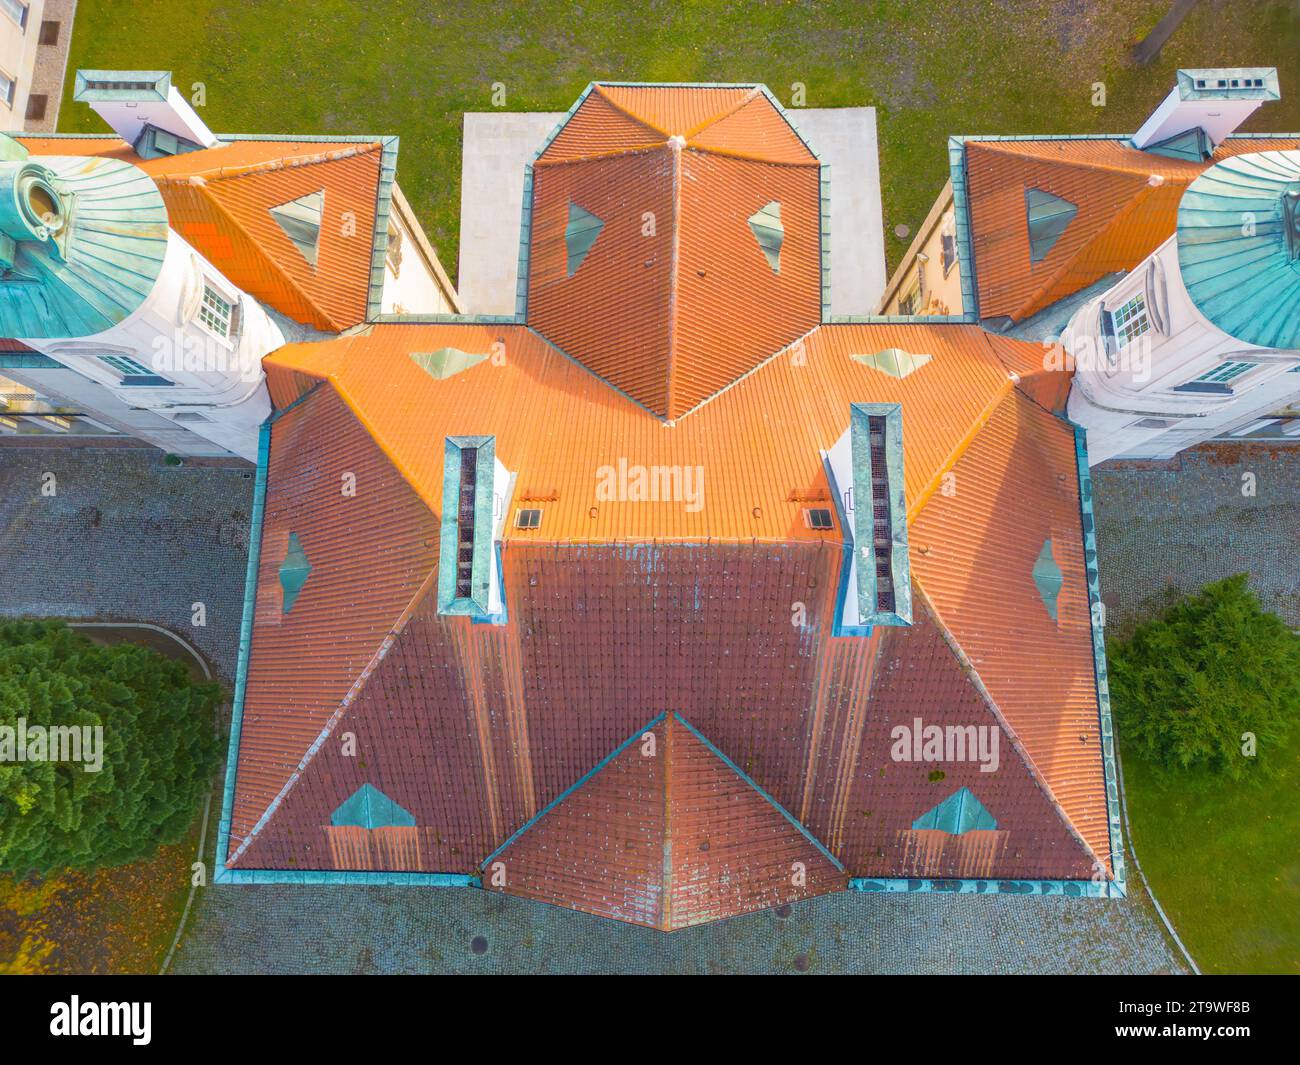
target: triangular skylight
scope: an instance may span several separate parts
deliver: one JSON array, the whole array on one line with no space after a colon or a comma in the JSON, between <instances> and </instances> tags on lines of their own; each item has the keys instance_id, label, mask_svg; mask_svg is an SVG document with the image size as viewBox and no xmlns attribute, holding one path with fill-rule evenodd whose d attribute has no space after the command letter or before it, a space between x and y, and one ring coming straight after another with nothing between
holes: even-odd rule
<instances>
[{"instance_id":1,"label":"triangular skylight","mask_svg":"<svg viewBox=\"0 0 1300 1065\"><path fill-rule=\"evenodd\" d=\"M779 201L771 201L748 218L748 223L773 272L780 273L780 252L783 244L784 232L781 220L780 205Z\"/></svg>"},{"instance_id":2,"label":"triangular skylight","mask_svg":"<svg viewBox=\"0 0 1300 1065\"><path fill-rule=\"evenodd\" d=\"M1040 597L1053 620L1057 620L1057 599L1063 583L1063 575L1054 557L1052 543L1049 538L1045 543L1034 565L1032 573L1034 582L1038 590Z\"/></svg>"},{"instance_id":3,"label":"triangular skylight","mask_svg":"<svg viewBox=\"0 0 1300 1065\"><path fill-rule=\"evenodd\" d=\"M573 276L579 268L602 230L605 222L570 200L568 221L565 231L565 236L568 254L567 265L568 276Z\"/></svg>"},{"instance_id":4,"label":"triangular skylight","mask_svg":"<svg viewBox=\"0 0 1300 1065\"><path fill-rule=\"evenodd\" d=\"M319 242L323 211L324 190L319 190L283 204L270 208L269 213L313 268L317 266Z\"/></svg>"},{"instance_id":5,"label":"triangular skylight","mask_svg":"<svg viewBox=\"0 0 1300 1065\"><path fill-rule=\"evenodd\" d=\"M852 359L895 378L904 378L930 361L932 356L928 354L914 354L898 348L891 348L872 354L853 354Z\"/></svg>"},{"instance_id":6,"label":"triangular skylight","mask_svg":"<svg viewBox=\"0 0 1300 1065\"><path fill-rule=\"evenodd\" d=\"M338 807L331 815L330 824L334 827L358 827L368 829L396 827L412 827L416 824L414 816L373 786L368 783L363 785Z\"/></svg>"},{"instance_id":7,"label":"triangular skylight","mask_svg":"<svg viewBox=\"0 0 1300 1065\"><path fill-rule=\"evenodd\" d=\"M283 612L288 613L310 574L312 567L306 556L298 535L290 532L288 549L279 571L279 577L283 591Z\"/></svg>"},{"instance_id":8,"label":"triangular skylight","mask_svg":"<svg viewBox=\"0 0 1300 1065\"><path fill-rule=\"evenodd\" d=\"M415 352L411 354L412 360L431 376L439 380L445 380L484 361L487 355L469 353L455 348L447 347L433 352Z\"/></svg>"},{"instance_id":9,"label":"triangular skylight","mask_svg":"<svg viewBox=\"0 0 1300 1065\"><path fill-rule=\"evenodd\" d=\"M954 835L960 835L969 831L997 829L997 822L968 788L963 787L916 820L912 826L913 830L938 830Z\"/></svg>"},{"instance_id":10,"label":"triangular skylight","mask_svg":"<svg viewBox=\"0 0 1300 1065\"><path fill-rule=\"evenodd\" d=\"M1027 188L1025 194L1029 236L1032 262L1039 262L1045 258L1077 213L1077 206L1053 194L1037 188Z\"/></svg>"}]
</instances>

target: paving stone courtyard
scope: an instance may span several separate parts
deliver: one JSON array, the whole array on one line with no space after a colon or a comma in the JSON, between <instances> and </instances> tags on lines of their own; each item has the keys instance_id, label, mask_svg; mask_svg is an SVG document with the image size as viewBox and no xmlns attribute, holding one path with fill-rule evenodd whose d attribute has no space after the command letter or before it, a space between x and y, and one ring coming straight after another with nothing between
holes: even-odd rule
<instances>
[{"instance_id":1,"label":"paving stone courtyard","mask_svg":"<svg viewBox=\"0 0 1300 1065\"><path fill-rule=\"evenodd\" d=\"M1125 901L1046 897L842 894L668 935L471 889L209 887L202 892L173 967L176 972L810 972L906 973L911 972L1183 972L1148 902L1137 889ZM167 468L153 450L112 448L47 449L0 447L0 555L6 564L0 614L151 622L191 639L228 683L233 677L243 590L252 481L247 468ZM1300 626L1300 579L1293 557L1300 523L1300 453L1237 450L1187 454L1172 468L1094 470L1103 590L1113 621L1121 621L1174 586L1186 589L1245 569L1265 604ZM189 624L193 602L206 603L208 624L200 629ZM41 495L42 476L56 473L57 494ZM1242 473L1255 474L1255 495L1242 495Z\"/></svg>"}]
</instances>

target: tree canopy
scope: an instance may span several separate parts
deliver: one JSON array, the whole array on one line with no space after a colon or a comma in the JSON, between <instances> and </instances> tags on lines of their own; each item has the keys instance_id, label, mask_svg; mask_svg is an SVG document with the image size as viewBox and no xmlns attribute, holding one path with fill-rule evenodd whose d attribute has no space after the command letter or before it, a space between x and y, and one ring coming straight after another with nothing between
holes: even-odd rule
<instances>
[{"instance_id":1,"label":"tree canopy","mask_svg":"<svg viewBox=\"0 0 1300 1065\"><path fill-rule=\"evenodd\" d=\"M1175 602L1156 618L1137 625L1128 639L1111 639L1107 649L1112 699L1121 739L1142 758L1166 772L1203 771L1203 777L1238 780L1279 771L1284 741L1300 714L1300 639L1275 615L1264 610L1248 586L1245 573L1206 586L1200 593Z\"/></svg>"},{"instance_id":2,"label":"tree canopy","mask_svg":"<svg viewBox=\"0 0 1300 1065\"><path fill-rule=\"evenodd\" d=\"M211 786L219 750L214 714L223 696L218 684L193 682L182 664L136 645L99 646L57 621L0 622L0 870L21 874L66 868L120 865L150 856L159 845L178 842L191 824L198 805Z\"/></svg>"}]
</instances>

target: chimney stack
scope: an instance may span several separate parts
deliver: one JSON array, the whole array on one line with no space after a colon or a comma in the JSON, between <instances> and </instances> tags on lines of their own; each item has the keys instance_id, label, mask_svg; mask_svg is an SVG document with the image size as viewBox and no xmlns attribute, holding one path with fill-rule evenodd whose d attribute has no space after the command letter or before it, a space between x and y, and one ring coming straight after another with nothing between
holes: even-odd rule
<instances>
[{"instance_id":1,"label":"chimney stack","mask_svg":"<svg viewBox=\"0 0 1300 1065\"><path fill-rule=\"evenodd\" d=\"M170 71L128 71L78 70L75 79L74 101L87 103L107 122L121 139L136 147L138 153L146 158L214 146L217 139L171 81Z\"/></svg>"},{"instance_id":2,"label":"chimney stack","mask_svg":"<svg viewBox=\"0 0 1300 1065\"><path fill-rule=\"evenodd\" d=\"M1134 147L1184 157L1190 152L1206 159L1222 141L1239 127L1263 102L1281 99L1276 68L1265 68L1215 68L1178 70L1176 77L1176 86L1136 133L1132 142Z\"/></svg>"}]
</instances>

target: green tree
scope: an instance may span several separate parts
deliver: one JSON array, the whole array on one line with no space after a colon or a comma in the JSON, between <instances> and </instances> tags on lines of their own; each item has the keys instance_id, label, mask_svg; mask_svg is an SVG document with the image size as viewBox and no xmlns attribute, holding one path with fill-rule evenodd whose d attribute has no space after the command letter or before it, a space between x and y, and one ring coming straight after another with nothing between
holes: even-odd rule
<instances>
[{"instance_id":1,"label":"green tree","mask_svg":"<svg viewBox=\"0 0 1300 1065\"><path fill-rule=\"evenodd\" d=\"M1107 650L1112 698L1121 738L1142 758L1168 774L1177 772L1181 779L1241 779L1277 772L1284 741L1300 713L1300 639L1276 616L1263 610L1243 573L1206 586L1200 593L1174 603L1157 617L1136 626L1129 637L1109 640ZM1255 756L1243 752L1249 735L1254 737ZM1202 771L1200 776L1189 778L1181 771Z\"/></svg>"},{"instance_id":2,"label":"green tree","mask_svg":"<svg viewBox=\"0 0 1300 1065\"><path fill-rule=\"evenodd\" d=\"M62 623L21 621L0 624L0 870L22 874L66 868L119 865L151 856L159 845L178 842L184 835L201 800L210 787L219 752L213 717L223 694L218 684L193 684L183 665L137 645L97 646ZM103 726L100 770L87 772L89 746L81 751L82 761L17 760L19 736L64 725L79 729Z\"/></svg>"}]
</instances>

